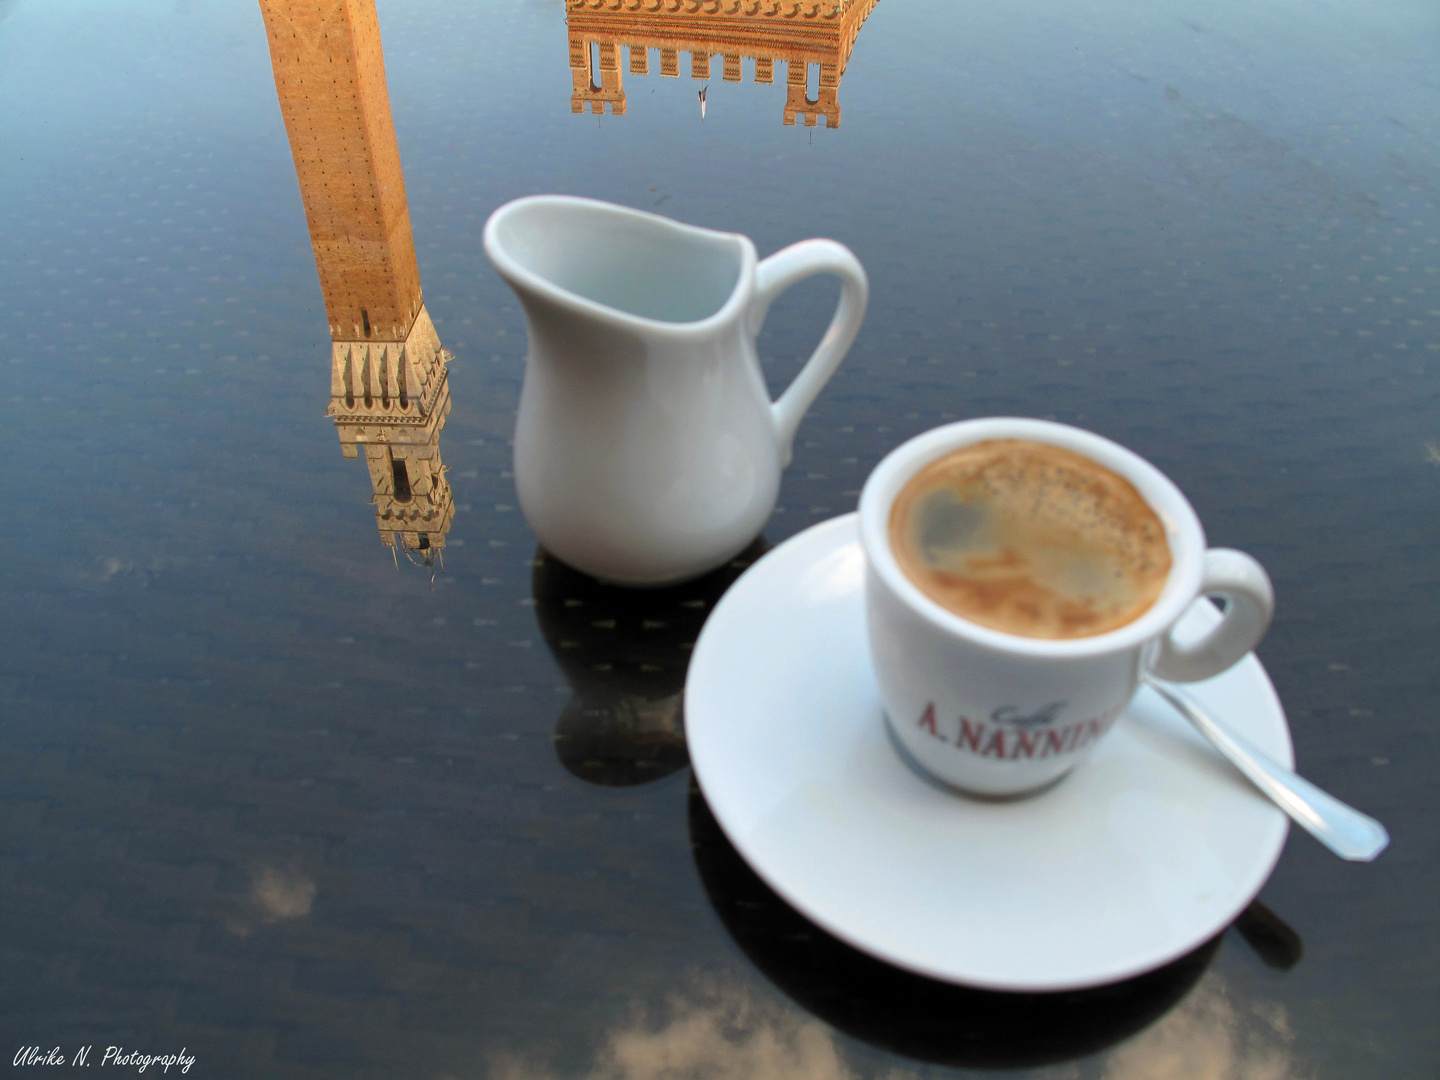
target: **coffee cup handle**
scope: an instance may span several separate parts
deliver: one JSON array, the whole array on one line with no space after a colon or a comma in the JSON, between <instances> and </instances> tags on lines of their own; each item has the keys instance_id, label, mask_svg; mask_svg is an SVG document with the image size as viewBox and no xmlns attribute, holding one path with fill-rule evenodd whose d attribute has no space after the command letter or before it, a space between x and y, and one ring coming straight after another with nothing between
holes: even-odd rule
<instances>
[{"instance_id":1,"label":"coffee cup handle","mask_svg":"<svg viewBox=\"0 0 1440 1080\"><path fill-rule=\"evenodd\" d=\"M1195 640L1180 643L1175 640L1173 626L1156 641L1148 660L1148 667L1155 676L1175 682L1193 682L1209 678L1229 668L1252 650L1262 638L1272 618L1274 605L1273 587L1263 567L1252 556L1230 549L1210 549L1205 554L1201 596L1221 596L1227 601L1227 608L1219 623Z\"/></svg>"},{"instance_id":2,"label":"coffee cup handle","mask_svg":"<svg viewBox=\"0 0 1440 1080\"><path fill-rule=\"evenodd\" d=\"M868 281L862 265L849 249L830 239L809 239L790 246L761 261L756 268L756 289L750 312L750 332L757 335L772 302L782 291L800 280L819 273L832 273L841 280L841 296L833 317L817 348L787 389L771 406L782 466L790 465L793 441L801 419L845 355L858 332L868 300Z\"/></svg>"}]
</instances>

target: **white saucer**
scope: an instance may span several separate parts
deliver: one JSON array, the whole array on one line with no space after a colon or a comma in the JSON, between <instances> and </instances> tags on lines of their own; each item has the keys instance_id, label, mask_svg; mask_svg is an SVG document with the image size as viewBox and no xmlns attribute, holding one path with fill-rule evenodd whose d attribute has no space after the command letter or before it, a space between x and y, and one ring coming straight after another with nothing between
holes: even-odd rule
<instances>
[{"instance_id":1,"label":"white saucer","mask_svg":"<svg viewBox=\"0 0 1440 1080\"><path fill-rule=\"evenodd\" d=\"M1056 786L1027 800L987 803L951 793L911 771L889 737L871 671L864 625L864 563L854 513L811 527L764 556L729 589L704 626L689 669L684 708L690 756L700 787L726 835L755 871L785 900L818 925L857 948L907 970L950 982L1007 991L1052 991L1104 984L1150 970L1186 953L1225 928L1258 892L1280 855L1289 822L1147 688L1142 691L1096 751ZM1288 729L1278 696L1253 655L1223 675L1191 687L1195 697L1277 762L1294 763ZM1197 605L1186 618L1201 625L1218 616L1210 605Z\"/></svg>"}]
</instances>

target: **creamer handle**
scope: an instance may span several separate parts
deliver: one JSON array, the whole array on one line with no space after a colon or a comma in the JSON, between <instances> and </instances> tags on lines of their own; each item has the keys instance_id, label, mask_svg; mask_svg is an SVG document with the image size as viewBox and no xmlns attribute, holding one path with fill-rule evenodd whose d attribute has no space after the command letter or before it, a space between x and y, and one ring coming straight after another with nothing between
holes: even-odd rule
<instances>
[{"instance_id":1,"label":"creamer handle","mask_svg":"<svg viewBox=\"0 0 1440 1080\"><path fill-rule=\"evenodd\" d=\"M834 273L841 281L841 298L828 328L809 360L780 398L771 405L782 465L787 466L791 462L793 441L801 419L848 351L862 323L868 298L868 281L863 267L849 249L833 240L809 239L787 247L760 262L756 268L756 291L750 314L750 330L756 334L773 300L786 288L804 278L820 273Z\"/></svg>"}]
</instances>

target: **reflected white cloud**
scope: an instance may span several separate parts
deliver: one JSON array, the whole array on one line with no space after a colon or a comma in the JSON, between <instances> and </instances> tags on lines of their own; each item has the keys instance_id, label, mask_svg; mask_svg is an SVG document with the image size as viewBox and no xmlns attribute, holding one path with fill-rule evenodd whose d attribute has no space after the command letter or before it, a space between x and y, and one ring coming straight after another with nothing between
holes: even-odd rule
<instances>
[{"instance_id":1,"label":"reflected white cloud","mask_svg":"<svg viewBox=\"0 0 1440 1080\"><path fill-rule=\"evenodd\" d=\"M831 1028L781 1001L771 1001L740 985L716 985L673 996L659 1015L639 1013L604 1036L591 1064L582 1070L559 1070L531 1059L513 1058L491 1061L487 1080L858 1080L919 1080L920 1072L901 1065L876 1074L869 1063L853 1061ZM1109 1080L1310 1080L1293 1049L1294 1036L1284 1004L1261 1000L1241 1001L1221 974L1208 972L1183 1002L1144 1032L1092 1059L1057 1064L1024 1074L1036 1080L1078 1080L1083 1075Z\"/></svg>"},{"instance_id":2,"label":"reflected white cloud","mask_svg":"<svg viewBox=\"0 0 1440 1080\"><path fill-rule=\"evenodd\" d=\"M1283 1003L1262 1001L1238 1002L1223 976L1210 970L1185 1001L1149 1029L1112 1051L1105 1063L1103 1080L1300 1080L1310 1074L1300 1068L1293 1051L1294 1036Z\"/></svg>"},{"instance_id":3,"label":"reflected white cloud","mask_svg":"<svg viewBox=\"0 0 1440 1080\"><path fill-rule=\"evenodd\" d=\"M101 566L101 580L108 580L120 573L127 573L134 569L133 562L112 556L103 559Z\"/></svg>"},{"instance_id":4,"label":"reflected white cloud","mask_svg":"<svg viewBox=\"0 0 1440 1080\"><path fill-rule=\"evenodd\" d=\"M831 1029L807 1016L759 999L745 988L732 986L707 990L688 997L672 997L660 1021L641 1015L608 1035L592 1067L583 1075L589 1080L859 1080L859 1073L846 1061ZM558 1080L559 1073L512 1059L495 1063L490 1072L490 1080ZM912 1080L913 1072L893 1070L883 1075L883 1080Z\"/></svg>"},{"instance_id":5,"label":"reflected white cloud","mask_svg":"<svg viewBox=\"0 0 1440 1080\"><path fill-rule=\"evenodd\" d=\"M227 930L240 937L247 937L255 928L255 923L270 924L283 920L305 917L310 914L317 890L314 881L296 871L288 871L265 865L254 870L248 895L245 915L226 920Z\"/></svg>"},{"instance_id":6,"label":"reflected white cloud","mask_svg":"<svg viewBox=\"0 0 1440 1080\"><path fill-rule=\"evenodd\" d=\"M316 890L314 882L302 875L266 866L260 869L252 883L251 900L265 917L274 920L302 917L310 913Z\"/></svg>"},{"instance_id":7,"label":"reflected white cloud","mask_svg":"<svg viewBox=\"0 0 1440 1080\"><path fill-rule=\"evenodd\" d=\"M740 994L708 1007L693 1008L656 1032L639 1028L612 1034L608 1051L612 1075L630 1080L668 1080L673 1077L703 1076L720 1080L791 1080L849 1077L850 1073L841 1060L832 1036L813 1022L807 1024L791 1017L759 1016L747 995Z\"/></svg>"}]
</instances>

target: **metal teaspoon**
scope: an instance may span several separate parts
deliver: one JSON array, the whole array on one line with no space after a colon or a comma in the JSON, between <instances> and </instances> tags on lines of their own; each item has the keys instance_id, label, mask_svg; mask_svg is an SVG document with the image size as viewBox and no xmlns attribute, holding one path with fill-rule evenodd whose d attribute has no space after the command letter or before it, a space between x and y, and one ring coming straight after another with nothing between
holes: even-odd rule
<instances>
[{"instance_id":1,"label":"metal teaspoon","mask_svg":"<svg viewBox=\"0 0 1440 1080\"><path fill-rule=\"evenodd\" d=\"M1273 761L1238 735L1228 730L1204 712L1190 695L1177 686L1142 672L1142 681L1158 693L1177 710L1262 792L1319 841L1342 858L1353 861L1372 861L1385 849L1389 842L1388 832L1380 822L1356 810Z\"/></svg>"}]
</instances>

